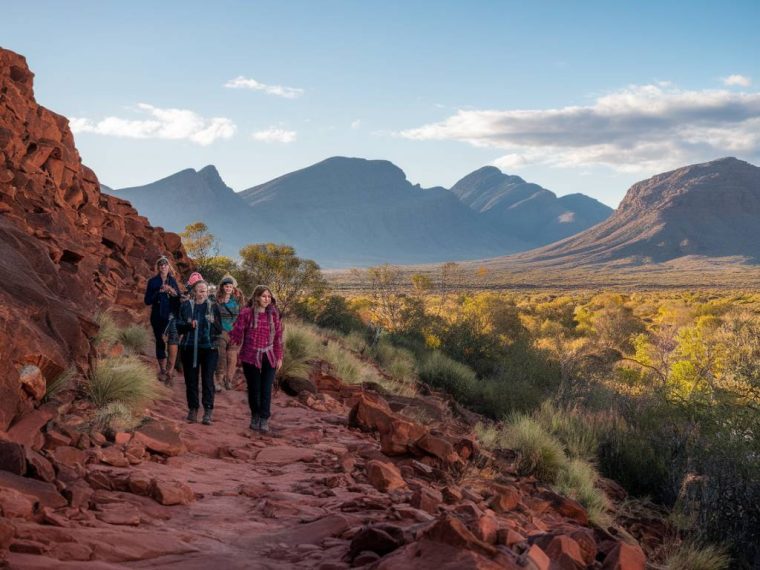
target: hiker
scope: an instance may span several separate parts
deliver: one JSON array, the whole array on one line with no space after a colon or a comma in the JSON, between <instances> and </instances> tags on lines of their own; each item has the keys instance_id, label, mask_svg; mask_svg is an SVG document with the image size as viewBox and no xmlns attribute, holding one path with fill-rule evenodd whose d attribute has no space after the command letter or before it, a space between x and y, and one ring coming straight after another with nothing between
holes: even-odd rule
<instances>
[{"instance_id":1,"label":"hiker","mask_svg":"<svg viewBox=\"0 0 760 570\"><path fill-rule=\"evenodd\" d=\"M252 417L250 425L251 430L270 431L269 423L271 403L271 394L276 371L282 366L283 352L283 329L276 301L268 287L259 285L255 289L246 306L241 312L229 336L229 340L232 345L241 345L239 358L247 383L249 405Z\"/></svg>"},{"instance_id":2,"label":"hiker","mask_svg":"<svg viewBox=\"0 0 760 570\"><path fill-rule=\"evenodd\" d=\"M172 322L177 316L180 304L179 291L179 286L171 270L168 258L162 255L155 263L157 274L148 281L143 302L151 307L150 321L155 338L155 351L159 369L158 377L161 382L171 383L172 375L176 360L179 340ZM167 344L168 346L168 360L167 357Z\"/></svg>"},{"instance_id":3,"label":"hiker","mask_svg":"<svg viewBox=\"0 0 760 570\"><path fill-rule=\"evenodd\" d=\"M229 340L229 333L232 329L244 304L244 300L241 292L237 287L237 280L227 273L218 284L216 301L221 315L222 334L218 338L218 361L215 376L215 388L218 393L223 388L227 390L233 389L232 383L235 373L239 347L230 345Z\"/></svg>"},{"instance_id":4,"label":"hiker","mask_svg":"<svg viewBox=\"0 0 760 570\"><path fill-rule=\"evenodd\" d=\"M214 388L213 377L218 357L216 346L217 337L221 334L221 319L218 306L208 299L208 284L201 279L192 284L192 293L190 299L182 303L177 321L177 329L183 337L180 343L181 358L186 386L186 394L189 411L186 420L192 423L196 422L199 409L198 392L200 377L204 414L202 420L203 425L211 425L214 402Z\"/></svg>"}]
</instances>

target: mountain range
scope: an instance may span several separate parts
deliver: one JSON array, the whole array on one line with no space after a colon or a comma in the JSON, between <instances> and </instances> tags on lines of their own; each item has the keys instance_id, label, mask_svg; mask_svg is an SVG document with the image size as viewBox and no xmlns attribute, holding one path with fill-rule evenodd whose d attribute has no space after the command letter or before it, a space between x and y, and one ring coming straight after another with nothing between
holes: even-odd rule
<instances>
[{"instance_id":1,"label":"mountain range","mask_svg":"<svg viewBox=\"0 0 760 570\"><path fill-rule=\"evenodd\" d=\"M560 197L537 185L503 173L494 167L485 167L466 176L449 190L441 187L425 189L408 181L403 171L389 161L334 157L237 193L226 185L213 165L199 170L187 169L147 185L106 191L129 201L155 224L177 232L192 222L203 221L220 241L223 253L234 257L243 245L267 241L293 244L299 255L316 260L325 267L365 266L381 263L431 263L489 257L525 251L577 233L609 217L612 209L582 194Z\"/></svg>"},{"instance_id":2,"label":"mountain range","mask_svg":"<svg viewBox=\"0 0 760 570\"><path fill-rule=\"evenodd\" d=\"M492 267L525 264L562 268L588 265L633 266L666 262L691 256L718 258L737 257L756 263L760 261L760 168L732 156L704 163L691 165L660 174L635 184L628 191L615 213L603 222L573 236L541 248L509 257L489 260Z\"/></svg>"}]
</instances>

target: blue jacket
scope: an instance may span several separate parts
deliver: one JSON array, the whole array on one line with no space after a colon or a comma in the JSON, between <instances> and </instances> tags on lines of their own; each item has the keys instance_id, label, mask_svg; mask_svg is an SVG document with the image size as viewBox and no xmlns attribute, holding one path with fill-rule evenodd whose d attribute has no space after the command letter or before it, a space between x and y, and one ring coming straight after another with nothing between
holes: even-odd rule
<instances>
[{"instance_id":1,"label":"blue jacket","mask_svg":"<svg viewBox=\"0 0 760 570\"><path fill-rule=\"evenodd\" d=\"M189 300L182 303L177 323L178 334L183 335L179 345L184 348L193 348L195 331L192 327L192 320L197 320L198 336L198 348L216 348L215 343L222 332L221 317L218 305L210 300L198 305Z\"/></svg>"},{"instance_id":2,"label":"blue jacket","mask_svg":"<svg viewBox=\"0 0 760 570\"><path fill-rule=\"evenodd\" d=\"M165 292L159 292L163 282L159 274L149 280L147 284L144 300L144 304L152 306L151 313L151 322L164 322L169 320L170 313L176 317L178 314L180 303L179 296L171 296ZM167 278L166 283L172 287L179 293L179 287L176 280L170 274Z\"/></svg>"}]
</instances>

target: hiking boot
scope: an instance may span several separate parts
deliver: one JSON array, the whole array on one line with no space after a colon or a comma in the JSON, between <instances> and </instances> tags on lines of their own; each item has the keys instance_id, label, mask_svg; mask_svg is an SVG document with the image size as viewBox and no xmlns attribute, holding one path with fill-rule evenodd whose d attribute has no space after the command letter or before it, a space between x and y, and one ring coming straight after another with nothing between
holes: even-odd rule
<instances>
[{"instance_id":1,"label":"hiking boot","mask_svg":"<svg viewBox=\"0 0 760 570\"><path fill-rule=\"evenodd\" d=\"M167 371L164 378L164 382L167 387L172 387L173 385L173 374L171 371Z\"/></svg>"},{"instance_id":2,"label":"hiking boot","mask_svg":"<svg viewBox=\"0 0 760 570\"><path fill-rule=\"evenodd\" d=\"M251 421L249 426L251 430L258 431L260 428L260 418L256 416L257 417L253 417Z\"/></svg>"},{"instance_id":3,"label":"hiking boot","mask_svg":"<svg viewBox=\"0 0 760 570\"><path fill-rule=\"evenodd\" d=\"M215 392L217 392L218 393L222 391L222 386L220 384L216 383L215 384Z\"/></svg>"},{"instance_id":4,"label":"hiking boot","mask_svg":"<svg viewBox=\"0 0 760 570\"><path fill-rule=\"evenodd\" d=\"M204 409L204 414L202 420L202 424L207 425L212 425L212 410L210 409Z\"/></svg>"},{"instance_id":5,"label":"hiking boot","mask_svg":"<svg viewBox=\"0 0 760 570\"><path fill-rule=\"evenodd\" d=\"M229 378L225 378L224 381L224 386L225 390L231 390L232 388L231 382Z\"/></svg>"},{"instance_id":6,"label":"hiking boot","mask_svg":"<svg viewBox=\"0 0 760 570\"><path fill-rule=\"evenodd\" d=\"M268 424L268 419L261 418L259 425L259 430L262 432L270 432L270 428Z\"/></svg>"},{"instance_id":7,"label":"hiking boot","mask_svg":"<svg viewBox=\"0 0 760 570\"><path fill-rule=\"evenodd\" d=\"M186 418L188 422L192 423L196 423L197 421L198 409L190 409Z\"/></svg>"}]
</instances>

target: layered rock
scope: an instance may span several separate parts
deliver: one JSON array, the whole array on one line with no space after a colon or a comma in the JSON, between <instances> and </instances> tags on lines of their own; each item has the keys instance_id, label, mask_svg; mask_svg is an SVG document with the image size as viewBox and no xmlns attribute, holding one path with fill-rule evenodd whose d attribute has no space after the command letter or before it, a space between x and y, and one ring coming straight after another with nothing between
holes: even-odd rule
<instances>
[{"instance_id":1,"label":"layered rock","mask_svg":"<svg viewBox=\"0 0 760 570\"><path fill-rule=\"evenodd\" d=\"M127 201L101 194L97 176L81 162L67 119L35 103L32 74L22 56L0 48L0 243L0 360L7 366L0 380L0 430L7 430L15 418L31 410L44 392L44 385L73 364L86 369L91 348L90 340L98 330L93 320L98 309L111 306L133 316L143 312L142 295L156 257L167 253L181 272L190 266L178 236L152 227ZM43 381L34 385L22 384L20 375L33 376L38 369Z\"/></svg>"}]
</instances>

